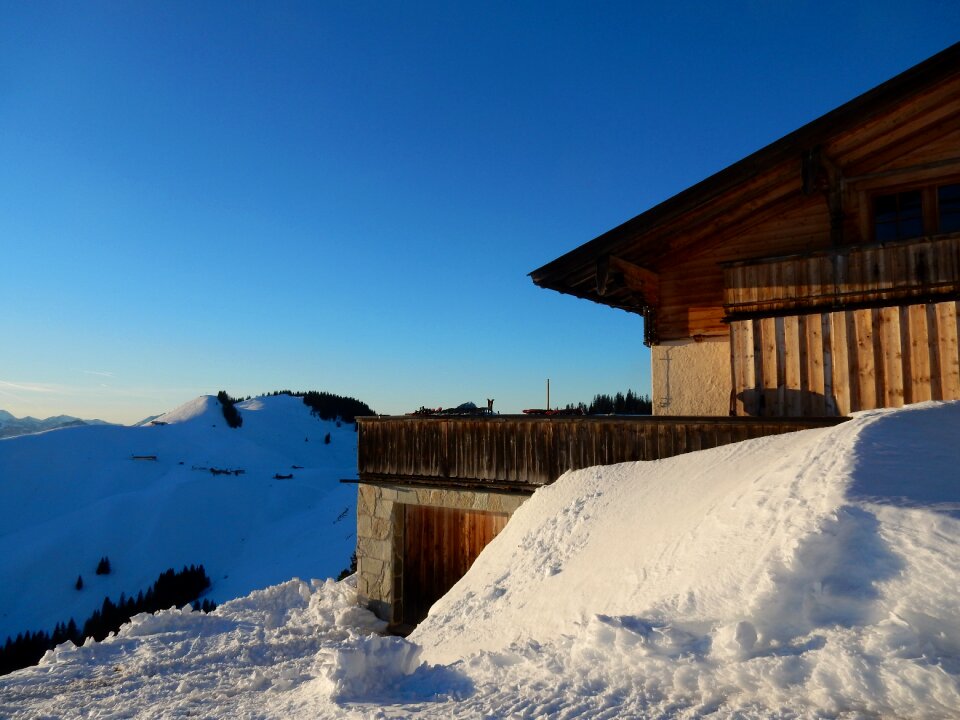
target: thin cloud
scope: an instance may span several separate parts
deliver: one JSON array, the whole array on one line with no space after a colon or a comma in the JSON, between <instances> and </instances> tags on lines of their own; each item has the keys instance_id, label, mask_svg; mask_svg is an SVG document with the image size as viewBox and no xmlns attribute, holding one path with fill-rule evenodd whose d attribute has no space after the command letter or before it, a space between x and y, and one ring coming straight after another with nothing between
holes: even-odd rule
<instances>
[{"instance_id":1,"label":"thin cloud","mask_svg":"<svg viewBox=\"0 0 960 720\"><path fill-rule=\"evenodd\" d=\"M16 383L4 380L0 380L0 392L7 390L13 390L26 392L43 393L52 393L58 391L55 387L48 385L28 383Z\"/></svg>"},{"instance_id":2,"label":"thin cloud","mask_svg":"<svg viewBox=\"0 0 960 720\"><path fill-rule=\"evenodd\" d=\"M113 378L115 373L107 371L99 371L83 370L82 372L86 374L102 377Z\"/></svg>"}]
</instances>

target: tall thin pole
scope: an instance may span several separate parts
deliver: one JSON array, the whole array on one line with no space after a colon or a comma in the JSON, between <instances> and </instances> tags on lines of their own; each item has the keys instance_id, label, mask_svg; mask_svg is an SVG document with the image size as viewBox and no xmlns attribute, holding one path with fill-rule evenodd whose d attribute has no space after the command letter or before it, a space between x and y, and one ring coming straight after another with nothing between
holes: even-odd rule
<instances>
[{"instance_id":1,"label":"tall thin pole","mask_svg":"<svg viewBox=\"0 0 960 720\"><path fill-rule=\"evenodd\" d=\"M547 397L546 408L548 410L550 410L550 382L549 377L546 382Z\"/></svg>"}]
</instances>

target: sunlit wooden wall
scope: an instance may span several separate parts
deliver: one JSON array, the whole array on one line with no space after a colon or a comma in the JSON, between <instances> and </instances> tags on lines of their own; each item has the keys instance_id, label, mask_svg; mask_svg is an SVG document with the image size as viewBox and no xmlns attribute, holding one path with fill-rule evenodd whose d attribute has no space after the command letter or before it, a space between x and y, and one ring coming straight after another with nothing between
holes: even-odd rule
<instances>
[{"instance_id":1,"label":"sunlit wooden wall","mask_svg":"<svg viewBox=\"0 0 960 720\"><path fill-rule=\"evenodd\" d=\"M731 364L734 393L733 408L736 415L763 416L790 416L845 415L853 411L883 407L895 407L923 401L960 399L960 354L958 350L960 303L949 301L733 321L730 325Z\"/></svg>"}]
</instances>

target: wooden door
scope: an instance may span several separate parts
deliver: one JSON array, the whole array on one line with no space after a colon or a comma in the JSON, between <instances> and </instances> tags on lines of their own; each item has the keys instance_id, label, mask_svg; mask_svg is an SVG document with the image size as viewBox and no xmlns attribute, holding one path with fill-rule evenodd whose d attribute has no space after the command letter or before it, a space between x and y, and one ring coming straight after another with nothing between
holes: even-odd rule
<instances>
[{"instance_id":1,"label":"wooden door","mask_svg":"<svg viewBox=\"0 0 960 720\"><path fill-rule=\"evenodd\" d=\"M415 625L425 618L430 607L441 597L465 574L481 551L505 526L509 518L507 514L414 505L403 505L403 557L401 575L401 603L400 624Z\"/></svg>"}]
</instances>

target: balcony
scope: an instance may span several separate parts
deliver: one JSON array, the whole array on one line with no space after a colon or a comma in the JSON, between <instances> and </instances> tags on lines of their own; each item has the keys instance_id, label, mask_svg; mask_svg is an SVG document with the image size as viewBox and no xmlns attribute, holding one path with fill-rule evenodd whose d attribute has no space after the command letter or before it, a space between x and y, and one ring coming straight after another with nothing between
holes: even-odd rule
<instances>
[{"instance_id":1,"label":"balcony","mask_svg":"<svg viewBox=\"0 0 960 720\"><path fill-rule=\"evenodd\" d=\"M556 480L564 471L614 463L659 459L757 437L837 424L846 418L781 418L642 416L501 416L470 418L428 417L411 416L358 418L359 445L358 462L360 483L492 490L527 494Z\"/></svg>"},{"instance_id":2,"label":"balcony","mask_svg":"<svg viewBox=\"0 0 960 720\"><path fill-rule=\"evenodd\" d=\"M846 247L794 256L755 259L724 264L724 310L728 320L791 315L834 309L922 303L954 298L960 294L960 233L882 244Z\"/></svg>"}]
</instances>

